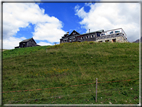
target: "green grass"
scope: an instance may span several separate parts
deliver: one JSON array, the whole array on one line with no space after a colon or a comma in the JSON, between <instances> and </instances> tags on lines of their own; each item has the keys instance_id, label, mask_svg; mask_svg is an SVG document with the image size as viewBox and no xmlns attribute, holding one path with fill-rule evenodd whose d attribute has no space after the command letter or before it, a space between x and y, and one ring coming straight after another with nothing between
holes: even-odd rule
<instances>
[{"instance_id":1,"label":"green grass","mask_svg":"<svg viewBox=\"0 0 142 107\"><path fill-rule=\"evenodd\" d=\"M25 55L31 54L36 52L40 50L46 49L46 48L50 46L37 46L35 47L22 48L18 48L4 51L3 54L3 59L8 58L20 56Z\"/></svg>"},{"instance_id":2,"label":"green grass","mask_svg":"<svg viewBox=\"0 0 142 107\"><path fill-rule=\"evenodd\" d=\"M6 104L93 104L109 104L110 101L113 104L138 104L139 102L139 66L139 44L135 43L104 43L84 42L79 43L66 43L58 45L52 46L45 46L33 47L9 50L3 52L3 92L8 92L3 94L3 103ZM95 82L97 77L98 79L98 95L97 102L95 102ZM16 92L10 92L8 91L27 90L31 90L34 89L43 89L41 90L28 91ZM111 82L107 83L107 81L119 81L121 82ZM57 88L49 89L53 87L63 87L61 88ZM128 80L131 79L131 81L120 81L122 80ZM81 84L86 84L88 85L80 85ZM92 82L93 84L87 84ZM74 85L78 85L80 86L72 86Z\"/></svg>"}]
</instances>

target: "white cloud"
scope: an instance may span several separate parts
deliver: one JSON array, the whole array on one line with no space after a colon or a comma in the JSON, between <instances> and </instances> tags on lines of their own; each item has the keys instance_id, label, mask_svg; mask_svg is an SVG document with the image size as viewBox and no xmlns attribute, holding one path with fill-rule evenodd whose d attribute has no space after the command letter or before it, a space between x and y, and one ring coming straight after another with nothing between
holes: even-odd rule
<instances>
[{"instance_id":1,"label":"white cloud","mask_svg":"<svg viewBox=\"0 0 142 107\"><path fill-rule=\"evenodd\" d=\"M61 36L65 34L65 31L62 30L62 22L55 17L54 16L50 16L44 13L44 9L41 9L37 4L33 3L4 3L3 6L3 48L6 48L6 44L5 40L9 40L9 38L16 34L19 30L19 28L24 28L28 26L29 26L30 22L31 24L35 24L35 32L33 32L33 35L32 34L30 38L33 36L36 40L46 40L50 42L59 42L59 40L61 37ZM19 40L19 38L16 39ZM13 46L12 44L11 46ZM9 48L11 48L10 46Z\"/></svg>"},{"instance_id":2,"label":"white cloud","mask_svg":"<svg viewBox=\"0 0 142 107\"><path fill-rule=\"evenodd\" d=\"M21 40L26 39L25 37L17 38L13 37L9 37L9 38L3 40L4 45L3 43L4 47L3 45L4 48L2 49L12 49L17 46L19 46L19 41L23 41Z\"/></svg>"},{"instance_id":3,"label":"white cloud","mask_svg":"<svg viewBox=\"0 0 142 107\"><path fill-rule=\"evenodd\" d=\"M40 40L48 40L50 42L59 42L60 39L63 34L65 34L65 33L62 29L61 31L62 24L59 22L55 23L44 23L40 24L42 23L37 24L37 26L35 28L35 32L33 34L35 39Z\"/></svg>"},{"instance_id":4,"label":"white cloud","mask_svg":"<svg viewBox=\"0 0 142 107\"><path fill-rule=\"evenodd\" d=\"M45 42L39 42L38 45L43 46L52 45L52 44Z\"/></svg>"},{"instance_id":5,"label":"white cloud","mask_svg":"<svg viewBox=\"0 0 142 107\"><path fill-rule=\"evenodd\" d=\"M139 38L140 28L140 4L138 3L97 3L93 4L89 4L85 6L90 6L91 9L90 10L87 14L87 11L86 13L83 7L79 9L79 6L77 6L75 7L76 13L82 20L80 23L86 30L91 29L91 31L94 31L102 29L107 30L118 28L123 28L127 35L128 40L131 42Z\"/></svg>"}]
</instances>

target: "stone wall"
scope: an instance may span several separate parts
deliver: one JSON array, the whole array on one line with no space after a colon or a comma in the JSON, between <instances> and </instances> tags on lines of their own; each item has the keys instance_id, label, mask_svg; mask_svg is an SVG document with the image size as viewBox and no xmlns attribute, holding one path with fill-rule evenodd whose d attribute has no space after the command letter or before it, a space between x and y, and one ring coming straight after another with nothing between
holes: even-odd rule
<instances>
[{"instance_id":1,"label":"stone wall","mask_svg":"<svg viewBox=\"0 0 142 107\"><path fill-rule=\"evenodd\" d=\"M119 37L114 37L101 39L96 40L96 42L127 42L127 40L122 36L117 36Z\"/></svg>"}]
</instances>

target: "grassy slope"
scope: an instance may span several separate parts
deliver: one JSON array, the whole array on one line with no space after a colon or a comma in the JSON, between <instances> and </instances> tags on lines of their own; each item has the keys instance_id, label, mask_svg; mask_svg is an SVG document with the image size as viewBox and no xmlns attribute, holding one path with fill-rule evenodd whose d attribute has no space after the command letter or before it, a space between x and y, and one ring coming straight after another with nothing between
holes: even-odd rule
<instances>
[{"instance_id":1,"label":"grassy slope","mask_svg":"<svg viewBox=\"0 0 142 107\"><path fill-rule=\"evenodd\" d=\"M34 89L42 89L42 90L15 92L3 93L3 103L7 104L10 103L37 104L41 103L50 104L70 104L68 103L77 104L107 104L110 102L114 104L128 104L132 103L136 104L140 102L138 98L139 94L139 80L125 81L119 82L105 83L101 83L101 82L122 80L137 79L139 78L139 44L135 43L101 43L85 42L80 43L67 43L54 46L42 47L35 47L20 49L9 50L3 52L3 91L29 90ZM98 103L95 102L95 80L97 77L99 82L98 86ZM88 83L94 83L94 84L83 85L71 87L71 85L87 84ZM46 88L50 88L52 87L63 87L65 88L45 89ZM47 47L47 53L45 52ZM66 96L69 94L71 96ZM132 90L129 88L133 88ZM53 96L53 98L49 98Z\"/></svg>"}]
</instances>

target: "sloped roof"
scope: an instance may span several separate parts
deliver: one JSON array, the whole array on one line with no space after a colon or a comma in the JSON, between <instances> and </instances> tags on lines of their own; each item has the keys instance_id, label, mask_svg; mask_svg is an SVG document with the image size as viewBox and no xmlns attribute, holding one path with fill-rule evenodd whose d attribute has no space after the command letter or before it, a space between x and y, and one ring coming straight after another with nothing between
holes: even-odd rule
<instances>
[{"instance_id":1,"label":"sloped roof","mask_svg":"<svg viewBox=\"0 0 142 107\"><path fill-rule=\"evenodd\" d=\"M34 38L29 38L31 39L26 39L20 42L27 42L33 39Z\"/></svg>"},{"instance_id":2,"label":"sloped roof","mask_svg":"<svg viewBox=\"0 0 142 107\"><path fill-rule=\"evenodd\" d=\"M68 36L70 36L74 33L78 34L79 35L80 35L77 31L73 30L71 34Z\"/></svg>"},{"instance_id":3,"label":"sloped roof","mask_svg":"<svg viewBox=\"0 0 142 107\"><path fill-rule=\"evenodd\" d=\"M75 36L80 36L92 33L95 33L100 32L100 33L104 32L104 30L100 30L93 32L92 32L81 34L74 30L73 30L71 34L69 35L70 34L66 34L61 38L64 39L67 37L67 38L73 35L74 35L73 32L74 34L75 32ZM65 37L65 35L66 35L66 36Z\"/></svg>"},{"instance_id":4,"label":"sloped roof","mask_svg":"<svg viewBox=\"0 0 142 107\"><path fill-rule=\"evenodd\" d=\"M91 32L90 32L82 34L80 35L84 35L92 33L100 32L100 33L105 31L103 30L97 30L99 31Z\"/></svg>"},{"instance_id":5,"label":"sloped roof","mask_svg":"<svg viewBox=\"0 0 142 107\"><path fill-rule=\"evenodd\" d=\"M142 42L142 36L141 38L134 41L133 43L137 43Z\"/></svg>"}]
</instances>

